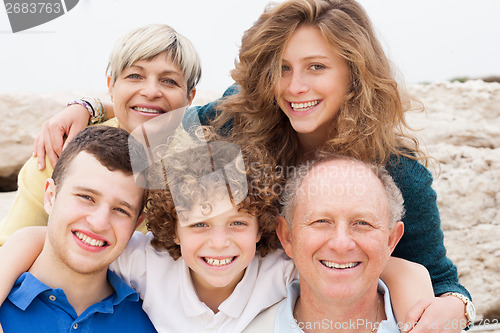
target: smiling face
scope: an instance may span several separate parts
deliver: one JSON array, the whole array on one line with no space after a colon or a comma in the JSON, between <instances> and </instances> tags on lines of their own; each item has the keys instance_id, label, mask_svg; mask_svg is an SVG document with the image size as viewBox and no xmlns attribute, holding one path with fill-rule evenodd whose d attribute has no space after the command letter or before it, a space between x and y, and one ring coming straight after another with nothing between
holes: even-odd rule
<instances>
[{"instance_id":1,"label":"smiling face","mask_svg":"<svg viewBox=\"0 0 500 333\"><path fill-rule=\"evenodd\" d=\"M199 294L202 290L209 291L219 287L220 293L227 291L231 293L242 278L246 268L255 256L256 250L256 243L260 240L260 236L257 218L250 214L239 210L228 202L227 209L223 209L221 214L205 219L197 212L191 212L190 217L192 223L177 227L176 243L180 245L182 257L190 269L194 286Z\"/></svg>"},{"instance_id":2,"label":"smiling face","mask_svg":"<svg viewBox=\"0 0 500 333\"><path fill-rule=\"evenodd\" d=\"M120 255L126 246L137 224L143 218L137 219L142 208L142 198L144 190L136 185L133 175L127 175L120 171L110 171L105 167L92 155L85 152L80 152L71 163L61 185L54 185L53 181L49 178L46 188L44 205L49 217L46 246L50 249L53 258L69 270L84 274L100 272L107 269L108 265Z\"/></svg>"},{"instance_id":3,"label":"smiling face","mask_svg":"<svg viewBox=\"0 0 500 333\"><path fill-rule=\"evenodd\" d=\"M390 215L387 196L382 184L375 174L365 166L358 162L342 160L336 160L318 164L313 167L300 186L291 231L283 218L280 218L278 234L285 250L294 261L300 275L302 293L307 293L319 299L340 300L358 300L376 290L378 279L392 251L402 235L402 221L389 230Z\"/></svg>"},{"instance_id":4,"label":"smiling face","mask_svg":"<svg viewBox=\"0 0 500 333\"><path fill-rule=\"evenodd\" d=\"M338 113L344 101L350 82L350 76L347 63L323 37L318 28L306 25L298 28L292 35L285 48L282 60L282 75L275 93L277 101L281 109L286 115L295 131L299 134L311 134L323 138L327 137L329 127L332 121Z\"/></svg>"},{"instance_id":5,"label":"smiling face","mask_svg":"<svg viewBox=\"0 0 500 333\"><path fill-rule=\"evenodd\" d=\"M158 116L190 105L195 95L196 90L192 89L188 95L186 78L180 68L172 62L169 56L165 53L161 53L150 60L141 60L124 69L118 76L115 82L108 78L109 93L113 100L115 114L121 126L130 133L138 126L151 119Z\"/></svg>"}]
</instances>

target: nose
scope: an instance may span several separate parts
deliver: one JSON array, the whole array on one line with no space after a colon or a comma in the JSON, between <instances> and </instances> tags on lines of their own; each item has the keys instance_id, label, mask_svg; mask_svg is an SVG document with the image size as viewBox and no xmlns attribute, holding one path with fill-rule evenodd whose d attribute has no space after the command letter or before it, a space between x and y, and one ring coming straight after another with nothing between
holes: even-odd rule
<instances>
[{"instance_id":1,"label":"nose","mask_svg":"<svg viewBox=\"0 0 500 333\"><path fill-rule=\"evenodd\" d=\"M330 238L328 243L329 247L339 253L344 253L348 252L352 250L356 247L356 243L354 239L351 231L348 226L341 225L337 225L331 233Z\"/></svg>"},{"instance_id":2,"label":"nose","mask_svg":"<svg viewBox=\"0 0 500 333\"><path fill-rule=\"evenodd\" d=\"M109 208L105 205L101 205L91 211L87 216L87 222L91 227L93 232L100 232L105 231L109 229L111 225L110 221L111 217L111 213Z\"/></svg>"},{"instance_id":3,"label":"nose","mask_svg":"<svg viewBox=\"0 0 500 333\"><path fill-rule=\"evenodd\" d=\"M149 80L145 80L142 87L141 92L141 94L149 99L154 99L158 98L162 96L162 92L161 88L156 80L151 79Z\"/></svg>"},{"instance_id":4,"label":"nose","mask_svg":"<svg viewBox=\"0 0 500 333\"><path fill-rule=\"evenodd\" d=\"M309 91L310 87L305 76L302 72L298 71L293 71L293 69L289 75L289 80L287 89L290 94L293 95L298 95L303 94Z\"/></svg>"},{"instance_id":5,"label":"nose","mask_svg":"<svg viewBox=\"0 0 500 333\"><path fill-rule=\"evenodd\" d=\"M230 236L228 230L223 226L213 226L210 235L209 243L210 247L214 248L215 249L222 249L228 247L230 244Z\"/></svg>"}]
</instances>

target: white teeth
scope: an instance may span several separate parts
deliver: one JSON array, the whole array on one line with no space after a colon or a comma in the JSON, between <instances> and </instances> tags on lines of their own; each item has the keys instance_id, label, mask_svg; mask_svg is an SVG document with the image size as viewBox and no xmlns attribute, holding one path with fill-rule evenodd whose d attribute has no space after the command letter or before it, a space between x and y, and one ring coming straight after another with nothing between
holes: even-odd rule
<instances>
[{"instance_id":1,"label":"white teeth","mask_svg":"<svg viewBox=\"0 0 500 333\"><path fill-rule=\"evenodd\" d=\"M321 100L315 100L317 101L312 101L304 103L290 103L291 106L294 111L305 111L317 105L320 101Z\"/></svg>"},{"instance_id":2,"label":"white teeth","mask_svg":"<svg viewBox=\"0 0 500 333\"><path fill-rule=\"evenodd\" d=\"M104 246L105 242L101 240L99 240L93 239L77 231L74 234L84 243L91 246L101 247Z\"/></svg>"},{"instance_id":3,"label":"white teeth","mask_svg":"<svg viewBox=\"0 0 500 333\"><path fill-rule=\"evenodd\" d=\"M145 113L159 114L163 112L160 111L155 109L151 109L142 107L133 107L134 110Z\"/></svg>"},{"instance_id":4,"label":"white teeth","mask_svg":"<svg viewBox=\"0 0 500 333\"><path fill-rule=\"evenodd\" d=\"M326 266L330 268L341 269L352 268L358 265L360 263L356 262L349 263L343 264L338 264L334 262L326 261L322 260L321 262Z\"/></svg>"},{"instance_id":5,"label":"white teeth","mask_svg":"<svg viewBox=\"0 0 500 333\"><path fill-rule=\"evenodd\" d=\"M223 266L228 264L232 262L234 258L235 257L230 257L232 258L220 259L204 258L206 262L210 265L215 266Z\"/></svg>"}]
</instances>

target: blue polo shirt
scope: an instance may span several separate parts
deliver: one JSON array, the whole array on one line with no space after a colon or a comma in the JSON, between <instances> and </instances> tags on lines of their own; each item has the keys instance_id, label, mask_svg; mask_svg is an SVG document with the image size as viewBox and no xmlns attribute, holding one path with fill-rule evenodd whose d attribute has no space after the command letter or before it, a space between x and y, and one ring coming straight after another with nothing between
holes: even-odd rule
<instances>
[{"instance_id":1,"label":"blue polo shirt","mask_svg":"<svg viewBox=\"0 0 500 333\"><path fill-rule=\"evenodd\" d=\"M142 308L142 302L137 293L114 273L108 269L107 279L116 292L101 301L89 307L78 317L62 289L52 289L41 282L30 273L24 273L16 282L7 299L0 308L0 322L5 333L16 332L129 332L157 332Z\"/></svg>"}]
</instances>

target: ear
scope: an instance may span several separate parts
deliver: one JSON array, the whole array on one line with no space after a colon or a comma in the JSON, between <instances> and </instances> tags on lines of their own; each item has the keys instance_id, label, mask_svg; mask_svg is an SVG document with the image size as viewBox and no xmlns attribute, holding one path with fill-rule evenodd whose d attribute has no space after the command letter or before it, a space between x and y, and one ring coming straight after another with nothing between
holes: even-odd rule
<instances>
[{"instance_id":1,"label":"ear","mask_svg":"<svg viewBox=\"0 0 500 333\"><path fill-rule=\"evenodd\" d=\"M112 101L113 97L113 94L114 84L112 80L111 76L107 76L107 80L108 92L111 99Z\"/></svg>"},{"instance_id":2,"label":"ear","mask_svg":"<svg viewBox=\"0 0 500 333\"><path fill-rule=\"evenodd\" d=\"M403 235L404 233L404 223L401 221L397 221L399 222L396 222L389 235L389 239L388 244L390 251L391 254Z\"/></svg>"},{"instance_id":3,"label":"ear","mask_svg":"<svg viewBox=\"0 0 500 333\"><path fill-rule=\"evenodd\" d=\"M48 178L45 184L44 201L44 207L47 214L49 215L51 214L55 199L56 191L56 187L54 182L52 178Z\"/></svg>"},{"instance_id":4,"label":"ear","mask_svg":"<svg viewBox=\"0 0 500 333\"><path fill-rule=\"evenodd\" d=\"M174 243L180 246L180 241L177 235L177 233L174 238Z\"/></svg>"},{"instance_id":5,"label":"ear","mask_svg":"<svg viewBox=\"0 0 500 333\"><path fill-rule=\"evenodd\" d=\"M291 235L291 231L287 222L283 216L279 216L278 218L278 222L276 230L277 235L281 243L283 248L289 257L293 259Z\"/></svg>"},{"instance_id":6,"label":"ear","mask_svg":"<svg viewBox=\"0 0 500 333\"><path fill-rule=\"evenodd\" d=\"M196 94L196 88L193 88L190 92L187 97L187 105L186 105L188 108L191 104Z\"/></svg>"},{"instance_id":7,"label":"ear","mask_svg":"<svg viewBox=\"0 0 500 333\"><path fill-rule=\"evenodd\" d=\"M144 211L142 211L139 216L138 218L134 229L137 229L142 222L143 222L145 218L145 214Z\"/></svg>"},{"instance_id":8,"label":"ear","mask_svg":"<svg viewBox=\"0 0 500 333\"><path fill-rule=\"evenodd\" d=\"M262 231L258 231L256 239L256 243L258 243L260 240L262 235Z\"/></svg>"},{"instance_id":9,"label":"ear","mask_svg":"<svg viewBox=\"0 0 500 333\"><path fill-rule=\"evenodd\" d=\"M180 240L178 236L179 234L179 226L178 222L179 224L178 220L176 223L174 239L174 243L179 246L180 246Z\"/></svg>"}]
</instances>

